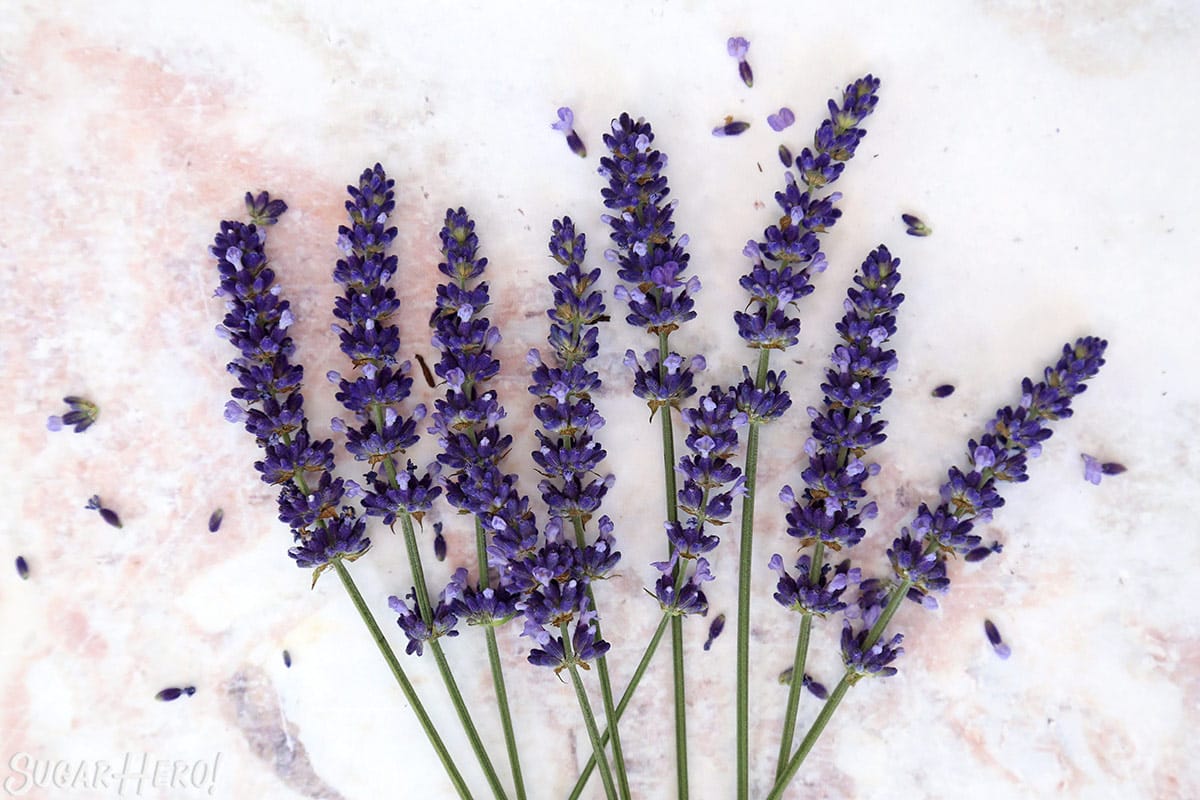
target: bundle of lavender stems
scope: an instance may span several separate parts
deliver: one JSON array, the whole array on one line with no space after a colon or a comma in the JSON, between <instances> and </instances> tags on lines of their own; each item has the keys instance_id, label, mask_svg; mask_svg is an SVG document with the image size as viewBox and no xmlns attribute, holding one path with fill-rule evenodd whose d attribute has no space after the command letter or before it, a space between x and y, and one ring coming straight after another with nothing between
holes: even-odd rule
<instances>
[{"instance_id":1,"label":"bundle of lavender stems","mask_svg":"<svg viewBox=\"0 0 1200 800\"><path fill-rule=\"evenodd\" d=\"M278 518L292 529L291 559L317 579L330 570L338 576L459 798L476 797L425 708L443 688L492 795L498 800L528 797L516 711L509 702L499 637L521 637L530 665L572 687L592 753L568 797L579 798L596 772L606 800L633 798L625 751L660 731L622 730L621 720L670 630L676 794L690 797L684 620L708 614L707 581L737 580L735 709L728 750L738 798L781 798L837 709L862 678L896 675L904 637L893 623L905 600L929 610L949 588L951 565L958 555L975 562L1000 548L984 546L979 530L1003 504L1002 486L1028 479L1027 466L1104 361L1105 340L1086 336L1066 345L1037 381L1025 377L1013 405L1001 407L968 443L939 490L895 536L882 569L850 557L878 510L867 486L879 469L869 452L886 439L883 411L899 356L890 347L902 304L900 261L882 244L866 255L846 295L806 441L779 443L793 480L778 493L783 505L757 509L760 435L793 408L785 371L772 369L771 358L798 345L800 304L827 263L821 241L842 216L834 184L860 147L881 83L869 74L846 87L797 156L780 147L785 169L777 220L745 246L744 299L730 321L751 352L739 375L712 375L700 354L679 352L672 334L695 319L700 280L689 267L688 236L677 234L664 156L647 121L623 113L613 120L599 164L612 247L602 255L611 266L590 266L586 236L568 215L550 222L546 344L528 350L525 368L536 420L535 441L515 442L495 380L504 368L494 353L502 334L488 316L490 289L475 222L463 208L446 210L436 297L403 299L428 309L438 397L431 408L409 402L414 380L397 322L406 267L390 251L396 237L394 182L377 163L348 188L347 218L336 234L334 328L347 361L326 373L345 412L329 423L338 444L311 432L301 391L305 374L289 331L296 317L266 251L267 231L288 208L265 192L246 195L247 221L223 221L211 248L227 313L217 331L237 348L228 370L237 380L224 416L246 428L264 452L253 468L278 491ZM625 352L632 393L645 401L661 435L662 515L649 521L602 508L618 476L606 473L599 357L608 307L599 285L613 279L625 321L648 335L643 352ZM774 574L776 602L800 618L762 610L796 631L789 687L776 753L749 753L751 581L765 566ZM619 536L662 529L663 559L624 568L644 577L648 615L659 615L654 634L640 651L615 653L602 633L608 578L620 560ZM407 644L398 657L351 575L350 565L367 554L380 526L403 534L409 577L387 600ZM840 627L843 673L830 690L806 672L813 627L825 621ZM466 698L444 651L452 645L490 665L491 698ZM423 558L446 556L443 526L470 557L443 587L428 584ZM710 556L735 518L738 574L715 575ZM429 653L443 685L419 696L403 664ZM769 514L783 520L790 542L755 552L755 534ZM804 689L822 705L797 744L796 728ZM517 475L505 463L515 446L529 448L537 475ZM494 713L504 734L503 746L483 740L475 719ZM408 454L425 435L438 445L434 461L417 465ZM609 659L637 664L627 685L614 684ZM587 156L564 108L559 123L575 153ZM770 780L751 786L752 755L770 765ZM341 449L359 469L352 479L334 474ZM725 622L714 614L710 640ZM426 531L425 518L446 518Z\"/></svg>"}]
</instances>

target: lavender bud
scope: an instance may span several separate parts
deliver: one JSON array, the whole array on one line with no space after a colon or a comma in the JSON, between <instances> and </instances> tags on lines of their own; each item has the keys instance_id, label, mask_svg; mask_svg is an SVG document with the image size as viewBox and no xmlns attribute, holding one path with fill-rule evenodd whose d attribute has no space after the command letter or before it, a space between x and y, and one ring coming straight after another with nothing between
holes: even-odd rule
<instances>
[{"instance_id":1,"label":"lavender bud","mask_svg":"<svg viewBox=\"0 0 1200 800\"><path fill-rule=\"evenodd\" d=\"M1112 476L1121 474L1127 471L1127 468L1123 465L1117 462L1107 462L1101 465L1101 474Z\"/></svg>"},{"instance_id":2,"label":"lavender bud","mask_svg":"<svg viewBox=\"0 0 1200 800\"><path fill-rule=\"evenodd\" d=\"M29 576L29 568L25 558L22 556L17 556L15 563L16 569L19 576L22 580L27 580Z\"/></svg>"},{"instance_id":3,"label":"lavender bud","mask_svg":"<svg viewBox=\"0 0 1200 800\"><path fill-rule=\"evenodd\" d=\"M446 541L442 533L443 525L440 521L433 524L434 534L434 550L437 561L441 562L445 561L447 549Z\"/></svg>"},{"instance_id":4,"label":"lavender bud","mask_svg":"<svg viewBox=\"0 0 1200 800\"><path fill-rule=\"evenodd\" d=\"M984 625L985 633L996 654L1002 659L1007 659L1011 654L1011 648L1003 641L999 632L995 625L989 620L985 620Z\"/></svg>"},{"instance_id":5,"label":"lavender bud","mask_svg":"<svg viewBox=\"0 0 1200 800\"><path fill-rule=\"evenodd\" d=\"M794 158L792 153L786 145L781 144L779 147L778 152L781 163L786 167L790 168L794 162Z\"/></svg>"},{"instance_id":6,"label":"lavender bud","mask_svg":"<svg viewBox=\"0 0 1200 800\"><path fill-rule=\"evenodd\" d=\"M727 137L740 135L750 128L750 123L743 121L736 121L727 116L726 121L723 125L713 128L712 135L716 137Z\"/></svg>"},{"instance_id":7,"label":"lavender bud","mask_svg":"<svg viewBox=\"0 0 1200 800\"><path fill-rule=\"evenodd\" d=\"M292 659L289 651L285 649L282 653L283 662L286 668L290 668L292 664Z\"/></svg>"},{"instance_id":8,"label":"lavender bud","mask_svg":"<svg viewBox=\"0 0 1200 800\"><path fill-rule=\"evenodd\" d=\"M723 613L716 616L709 627L708 635L703 647L705 651L710 650L712 644L717 637L722 633L725 626L725 616Z\"/></svg>"},{"instance_id":9,"label":"lavender bud","mask_svg":"<svg viewBox=\"0 0 1200 800\"><path fill-rule=\"evenodd\" d=\"M931 395L936 398L944 398L949 396L955 392L955 386L948 384L943 384L932 390Z\"/></svg>"},{"instance_id":10,"label":"lavender bud","mask_svg":"<svg viewBox=\"0 0 1200 800\"><path fill-rule=\"evenodd\" d=\"M210 532L217 532L222 524L223 518L223 510L219 508L211 513L208 523L208 528Z\"/></svg>"}]
</instances>

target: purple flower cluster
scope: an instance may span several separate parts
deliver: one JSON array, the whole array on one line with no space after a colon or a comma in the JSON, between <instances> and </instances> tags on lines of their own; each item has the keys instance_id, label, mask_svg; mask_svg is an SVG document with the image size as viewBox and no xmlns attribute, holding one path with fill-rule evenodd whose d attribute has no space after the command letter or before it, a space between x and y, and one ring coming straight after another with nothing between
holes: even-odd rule
<instances>
[{"instance_id":1,"label":"purple flower cluster","mask_svg":"<svg viewBox=\"0 0 1200 800\"><path fill-rule=\"evenodd\" d=\"M1104 363L1103 354L1108 342L1092 337L1078 339L1074 345L1064 345L1061 358L1054 366L1045 368L1043 380L1035 385L1030 378L1023 379L1021 403L1000 408L980 438L968 440L968 465L951 467L940 491L941 502L935 509L922 502L910 528L904 528L889 551L894 576L911 583L908 598L934 609L937 605L930 592L947 592L950 582L945 576L945 558L950 553L968 556L979 549L982 539L973 532L975 524L989 522L994 511L1005 503L999 492L1001 483L1027 481L1027 460L1041 453L1042 443L1053 434L1048 423L1071 416L1070 402L1087 388L1085 381L1093 377Z\"/></svg>"},{"instance_id":2,"label":"purple flower cluster","mask_svg":"<svg viewBox=\"0 0 1200 800\"><path fill-rule=\"evenodd\" d=\"M905 296L895 291L900 279L899 261L882 245L865 259L844 304L847 311L836 327L843 341L832 351L832 364L821 387L826 397L823 410L809 408L812 435L805 444L810 466L802 473L806 486L799 498L790 486L784 486L780 498L789 505L788 532L802 547L821 542L835 550L855 545L864 537L863 520L875 517L875 503L858 504L866 495L864 482L879 469L862 461L868 449L884 441L885 422L877 417L892 389L887 375L898 363L895 352L883 348L896 329L896 311Z\"/></svg>"},{"instance_id":3,"label":"purple flower cluster","mask_svg":"<svg viewBox=\"0 0 1200 800\"><path fill-rule=\"evenodd\" d=\"M861 650L869 629L880 616L895 587L905 588L905 597L931 609L938 606L931 594L948 592L950 582L946 574L946 557L953 552L976 561L980 550L1000 551L998 544L985 549L973 529L976 523L990 521L993 511L1005 503L999 492L1000 483L1027 481L1027 458L1039 456L1043 442L1053 434L1048 423L1071 416L1070 402L1087 388L1085 381L1095 376L1104 362L1103 355L1108 342L1088 336L1064 347L1058 363L1044 370L1043 380L1035 385L1029 377L1023 380L1020 404L999 409L979 439L968 440L968 467L952 467L940 491L942 501L934 510L922 503L910 527L903 528L888 551L893 573L892 581L873 579L862 582L856 604L847 610L846 628L843 633L843 656L848 666L883 675L894 674L894 669L885 666L898 654L895 637L890 644L878 643L865 654ZM851 620L862 620L856 634ZM869 664L881 665L882 670L870 670Z\"/></svg>"},{"instance_id":4,"label":"purple flower cluster","mask_svg":"<svg viewBox=\"0 0 1200 800\"><path fill-rule=\"evenodd\" d=\"M411 601L411 606L399 597L389 596L389 608L398 615L398 624L408 639L406 654L422 656L425 643L443 637L455 637L460 633L455 629L457 618L444 592L437 605L432 611L432 618L427 624L420 612L415 586L406 597Z\"/></svg>"},{"instance_id":5,"label":"purple flower cluster","mask_svg":"<svg viewBox=\"0 0 1200 800\"><path fill-rule=\"evenodd\" d=\"M699 279L684 277L689 258L685 250L688 240L686 234L676 239L673 219L674 201L668 202L669 186L662 171L667 162L666 156L650 146L655 138L649 123L623 113L612 125L612 133L602 137L611 155L601 159L600 174L608 180L609 186L602 190L604 205L613 212L601 218L612 228L611 237L617 248L606 252L606 257L618 263L618 276L624 282L614 290L614 296L627 303L630 312L625 320L652 333L669 333L696 316L693 297L700 289Z\"/></svg>"},{"instance_id":6,"label":"purple flower cluster","mask_svg":"<svg viewBox=\"0 0 1200 800\"><path fill-rule=\"evenodd\" d=\"M292 528L296 545L288 552L300 567L315 568L314 580L335 559L355 560L371 546L364 534L365 519L357 518L351 507L338 507L346 491L342 480L333 478L333 442L310 437L300 389L304 368L290 362L295 347L287 331L294 321L289 302L281 298L264 251L265 230L253 224L224 220L210 250L217 261L220 284L217 294L226 299L227 314L217 332L233 343L241 355L227 366L238 381L224 415L230 422L241 422L264 450L264 458L254 465L266 483L281 485L279 500L280 519ZM270 225L287 207L263 193L256 198L248 195L248 210Z\"/></svg>"},{"instance_id":7,"label":"purple flower cluster","mask_svg":"<svg viewBox=\"0 0 1200 800\"><path fill-rule=\"evenodd\" d=\"M720 539L710 528L726 524L732 511L733 500L746 492L741 469L733 464L739 441L737 429L749 423L747 415L739 409L735 390L714 387L694 406L684 410L681 415L690 428L685 444L691 452L678 460L678 471L685 480L678 494L678 508L689 517L685 522L667 522L665 526L672 554L668 561L654 563L662 574L656 584L655 593L664 611L673 615L706 614L708 605L700 585L712 578L707 559L702 556L717 547ZM686 564L693 562L695 567L689 575Z\"/></svg>"},{"instance_id":8,"label":"purple flower cluster","mask_svg":"<svg viewBox=\"0 0 1200 800\"><path fill-rule=\"evenodd\" d=\"M583 528L597 510L614 479L611 475L602 477L595 472L606 454L593 435L605 423L592 402L590 394L602 385L598 374L585 366L598 352L598 324L605 311L600 293L592 288L600 276L600 270L584 271L581 266L586 254L586 238L576 230L570 217L554 221L549 246L550 255L564 268L549 278L553 291L548 342L553 352L553 365L547 364L536 349L529 352L528 361L533 368L529 390L539 400L533 412L543 428L537 432L540 447L532 456L544 478L538 486L550 512L543 544L532 556L510 564L510 578L523 594L520 604L525 616L525 632L536 644L529 657L531 663L560 671L574 664L586 666L588 660L602 656L610 646L598 636L597 618L586 591L591 581L606 578L620 558L612 535L613 524L607 516L599 517L599 533L593 545L583 545ZM567 523L576 529L576 542L569 542L563 529ZM570 623L575 631L566 634Z\"/></svg>"},{"instance_id":9,"label":"purple flower cluster","mask_svg":"<svg viewBox=\"0 0 1200 800\"><path fill-rule=\"evenodd\" d=\"M481 535L487 536L488 563L479 565L481 576L475 584L468 583L466 570L459 569L442 596L450 613L474 625L499 626L521 613L536 582L531 565L540 554L537 522L527 498L517 490L517 475L502 472L500 465L513 440L501 432L499 422L506 415L493 390L484 388L500 367L491 350L501 336L482 312L490 300L487 282L478 281L488 262L478 255L478 238L468 214L462 208L448 211L441 235L444 260L438 269L451 280L438 286L436 308L431 318L433 342L442 355L434 370L448 384L445 397L436 401L430 431L438 436L443 451L437 458L448 471L443 477L448 502L474 517ZM489 566L498 568L499 580L493 587L487 573Z\"/></svg>"},{"instance_id":10,"label":"purple flower cluster","mask_svg":"<svg viewBox=\"0 0 1200 800\"><path fill-rule=\"evenodd\" d=\"M66 427L73 427L76 433L82 433L94 424L99 414L99 406L80 396L65 396L62 401L68 405L70 410L61 415L55 415L48 417L46 425L49 431L58 431Z\"/></svg>"},{"instance_id":11,"label":"purple flower cluster","mask_svg":"<svg viewBox=\"0 0 1200 800\"><path fill-rule=\"evenodd\" d=\"M838 178L866 132L859 126L876 106L879 80L868 74L847 87L839 104L829 100L830 115L817 129L812 148L805 147L795 161L795 173L790 168L785 172L786 187L774 196L784 213L778 223L767 228L761 241L750 241L743 252L753 261L750 270L739 282L750 295L750 311L734 313L739 335L753 348L786 349L796 343L801 323L787 311L813 290L809 280L813 271L820 272L826 267L817 236L834 225L842 213L834 207L841 195L836 192L818 198L819 193ZM789 150L784 162L790 167L791 155Z\"/></svg>"},{"instance_id":12,"label":"purple flower cluster","mask_svg":"<svg viewBox=\"0 0 1200 800\"><path fill-rule=\"evenodd\" d=\"M345 257L338 260L332 276L344 291L335 301L334 316L342 322L333 326L340 339L341 349L360 372L353 380L330 371L328 378L338 386L337 399L356 417L357 425L335 418L333 428L346 434L346 449L359 461L366 461L372 469L366 475L363 503L368 515L381 517L390 526L400 514L421 517L440 493L429 472L419 475L410 460L404 468L397 468L402 455L418 441L417 424L427 414L424 405L417 405L411 416L404 417L399 408L411 391L410 362L397 363L399 327L391 321L400 309L400 300L389 282L398 269L398 258L385 252L397 236L397 229L386 225L395 208L393 182L378 163L361 174L358 185L346 187L351 199L346 202L351 224L339 226L338 245Z\"/></svg>"}]
</instances>

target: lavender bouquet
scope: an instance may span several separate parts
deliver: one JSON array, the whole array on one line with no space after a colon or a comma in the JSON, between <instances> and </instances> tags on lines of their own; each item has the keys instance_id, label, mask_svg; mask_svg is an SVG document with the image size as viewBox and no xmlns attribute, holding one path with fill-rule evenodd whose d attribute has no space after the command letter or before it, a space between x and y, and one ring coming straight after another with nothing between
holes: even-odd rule
<instances>
[{"instance_id":1,"label":"lavender bouquet","mask_svg":"<svg viewBox=\"0 0 1200 800\"><path fill-rule=\"evenodd\" d=\"M394 649L357 588L349 566L370 552L372 538L399 526L408 560L408 578L388 600L411 659L430 654L491 795L499 799L545 796L516 735L537 709L515 708L507 697L514 669L500 658L499 637L523 637L531 670L517 680L570 683L592 752L569 797L580 798L595 771L608 800L635 796L625 752L647 734L619 724L670 629L677 796L689 798L687 673L683 646L686 618L709 615L708 581L736 579L713 570L713 552L732 545L737 548L736 699L728 765L736 771L737 797L781 798L838 708L862 678L896 675L905 637L893 628L905 599L929 610L948 589L955 558L978 562L1001 548L983 543L982 527L1003 504L1002 487L1028 478L1027 467L1104 362L1105 341L1087 336L1066 345L1037 381L1031 378L971 439L941 488L896 535L881 566L853 560L850 555L879 511L868 482L880 469L869 452L886 439L883 409L900 356L888 346L901 321L900 260L883 244L867 255L846 293L834 344L804 442L773 438L796 477L778 492L782 506L757 508L762 427L776 424L794 405L785 372L770 363L800 341L799 307L827 263L821 241L843 215L833 185L855 155L878 101L880 81L869 74L844 88L804 148L778 148L785 170L776 220L746 245L742 308L730 307L731 325L752 352L739 374L714 374L701 354L683 352L673 334L696 318L701 279L677 230L665 156L648 121L623 113L613 120L599 164L610 267L589 266L586 235L569 215L547 226L553 270L544 293L548 326L545 345L527 350L525 381L536 402L534 440L520 441L504 428L507 415L497 376L515 369L495 356L501 333L489 317L488 264L473 220L464 208L448 209L440 233L442 283L425 299L397 289L402 263L389 251L396 237L394 183L377 163L348 188L347 222L338 229L333 328L349 364L327 374L346 413L329 424L361 471L353 479L336 475L335 442L312 434L301 391L304 376L289 330L296 317L266 253L267 231L288 208L265 192L246 195L247 220L222 222L211 249L227 313L218 330L238 352L228 369L237 381L225 417L244 426L264 451L254 469L278 490L279 517L293 532L289 556L316 580L331 570L345 588L459 797L475 797L428 712ZM625 322L647 335L645 350L624 353L632 394L644 400L661 437L664 512L656 520L634 519L603 504L619 476L605 471L604 396L617 389L597 365L610 315L601 286L611 279ZM774 572L776 602L799 615L777 752L750 753L751 592L755 566ZM619 538L663 531L663 559L623 568L644 576L647 614L660 618L625 687L615 684L609 661L631 655L614 650L603 634L606 583L620 561ZM484 703L465 696L444 649L471 650L472 628L481 629L494 709L505 737L502 748L484 740L475 721ZM436 362L424 376L441 393L431 409L408 403L415 378L396 324L403 300L428 316ZM839 625L843 673L831 684L807 673L813 628L825 619ZM423 561L430 551L440 560L449 552L470 553L445 586L430 586ZM790 542L771 542L767 559L753 545L766 513L783 518ZM570 109L561 108L555 125L576 155L588 157ZM803 690L823 703L811 725L795 743ZM514 473L506 459L514 447L529 448L536 475ZM753 84L745 39L728 44L744 84ZM434 461L418 466L410 454L424 434L437 443ZM751 758L772 758L769 782L752 787ZM768 123L784 131L796 117L782 108ZM730 120L713 133L737 136L747 125ZM714 613L708 641L719 635L726 616ZM736 519L734 541L722 542L721 532ZM1001 636L989 622L988 637L1000 652Z\"/></svg>"}]
</instances>

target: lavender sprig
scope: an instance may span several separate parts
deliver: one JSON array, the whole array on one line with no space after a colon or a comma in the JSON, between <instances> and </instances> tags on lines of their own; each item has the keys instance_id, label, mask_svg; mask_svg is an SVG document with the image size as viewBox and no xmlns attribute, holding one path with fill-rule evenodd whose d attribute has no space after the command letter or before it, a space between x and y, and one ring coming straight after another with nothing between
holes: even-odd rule
<instances>
[{"instance_id":1,"label":"lavender sprig","mask_svg":"<svg viewBox=\"0 0 1200 800\"><path fill-rule=\"evenodd\" d=\"M904 527L891 548L892 576L888 581L872 580L862 582L857 603L848 610L842 640L846 671L766 800L778 800L850 688L866 675L894 675L892 663L901 653L899 633L884 642L881 637L906 597L924 606L931 593L949 590L944 564L947 554L966 554L979 545L979 537L971 532L976 522L990 521L993 511L1003 505L999 484L1027 480L1027 460L1040 454L1043 442L1053 434L1048 423L1071 416L1070 404L1103 365L1107 341L1087 336L1063 347L1061 359L1044 370L1043 379L1036 384L1025 377L1019 405L1000 408L981 434L967 443L968 463L966 468L952 467L940 491L942 501L934 511L922 503L910 529Z\"/></svg>"},{"instance_id":2,"label":"lavender sprig","mask_svg":"<svg viewBox=\"0 0 1200 800\"><path fill-rule=\"evenodd\" d=\"M437 436L442 450L437 460L449 471L441 477L449 503L474 517L479 576L475 587L447 588L447 596L455 595L451 602L474 603L477 611L470 619L483 625L495 691L518 800L524 800L525 790L494 628L509 619L517 598L509 574L510 565L533 554L538 544L537 524L527 497L517 491L517 475L504 473L499 465L511 446L512 437L502 433L498 423L506 415L493 390L484 388L501 368L491 349L500 339L500 333L482 313L490 301L488 284L480 280L488 260L478 255L478 238L466 209L448 209L440 236L444 261L437 267L450 281L437 286L436 306L429 323L434 330L432 342L441 355L434 372L448 385L445 397L437 399L429 431ZM491 588L489 565L498 567L500 581L490 595L501 602L478 602ZM481 614L491 608L497 615L484 622Z\"/></svg>"},{"instance_id":3,"label":"lavender sprig","mask_svg":"<svg viewBox=\"0 0 1200 800\"><path fill-rule=\"evenodd\" d=\"M634 392L650 402L651 416L660 406L669 409L660 416L663 444L663 466L668 524L677 522L674 437L669 410L693 393L692 372L703 368L703 359L687 359L669 349L669 335L683 323L695 317L693 296L701 287L697 278L683 279L688 260L686 235L676 239L673 219L674 201L666 201L670 190L665 176L666 156L651 147L654 137L650 124L623 113L611 126L612 133L602 137L610 155L601 159L600 174L608 180L608 187L601 191L605 206L615 213L601 217L610 227L615 249L605 252L606 259L618 262L618 277L625 282L614 289L614 296L628 304L627 322L658 337L658 354L646 357L647 367L643 370L634 357L635 379ZM685 680L683 661L682 619L676 614L671 619L673 663L677 787L680 800L686 800L688 789ZM643 664L653 656L662 628L648 646ZM577 796L588 773L586 768L572 795Z\"/></svg>"},{"instance_id":4,"label":"lavender sprig","mask_svg":"<svg viewBox=\"0 0 1200 800\"><path fill-rule=\"evenodd\" d=\"M891 393L889 374L898 364L895 352L883 348L896 330L896 313L905 296L895 291L901 278L898 260L882 244L864 260L844 303L846 313L835 327L843 342L835 347L822 389L825 393L823 410L809 408L812 435L804 446L810 462L802 476L806 485L799 497L789 485L779 495L788 506L788 531L802 549L813 545L814 553L799 556L795 578L785 569L782 555L774 554L769 567L780 574L775 599L782 605L801 614L793 667L794 674L804 674L813 616L823 617L847 608L842 598L847 589L861 580L861 572L846 559L836 566L824 561L825 547L838 551L856 545L866 533L861 523L877 514L875 502L859 503L866 495L865 482L879 467L862 461L868 450L886 440L884 420L878 418L884 401ZM789 690L775 777L781 775L791 751L800 692L796 683Z\"/></svg>"},{"instance_id":5,"label":"lavender sprig","mask_svg":"<svg viewBox=\"0 0 1200 800\"><path fill-rule=\"evenodd\" d=\"M785 189L774 196L784 214L777 223L766 229L761 240L748 242L743 254L751 259L751 269L739 281L750 297L747 310L734 313L739 335L759 353L753 381L748 367L744 368L743 392L747 399L745 409L761 404L769 413L758 413L752 418L747 437L745 471L747 491L743 501L738 586L736 707L736 751L737 797L746 800L749 794L749 680L750 588L753 569L753 544L759 427L783 414L791 403L783 386L785 372L775 375L769 368L771 350L785 350L797 342L801 321L791 314L801 299L813 291L810 275L826 268L818 236L833 226L842 213L835 206L841 195L836 192L822 195L828 185L837 180L865 133L860 124L875 109L879 81L869 74L845 88L840 106L831 99L828 104L830 115L816 131L812 148L804 147L794 161L791 151L781 145L780 158L785 166ZM780 131L795 118L791 111L783 108L771 125Z\"/></svg>"},{"instance_id":6,"label":"lavender sprig","mask_svg":"<svg viewBox=\"0 0 1200 800\"><path fill-rule=\"evenodd\" d=\"M553 562L562 552L573 566L564 573L583 587L589 605L576 621L570 649L564 636L556 644L552 634L539 625L534 634L541 647L529 656L532 663L561 669L577 665L586 669L589 658L596 658L607 728L613 744L613 761L620 798L628 800L630 793L605 654L610 646L602 638L597 604L590 582L606 578L620 558L612 535L613 525L607 515L599 519L599 534L592 546L586 543L585 528L613 483L613 475L601 476L595 472L606 454L594 434L605 424L590 396L602 387L598 373L585 366L598 352L598 324L606 311L601 293L593 288L601 273L599 269L584 271L582 264L586 254L586 236L577 232L572 219L554 220L548 251L563 268L549 278L553 291L548 342L553 353L552 364L546 363L537 349L530 350L527 360L533 368L530 392L540 400L533 410L543 429L536 432L540 446L532 456L544 477L538 487L558 530L567 519L574 529L575 547L554 541L548 528L547 540L530 571L553 574ZM580 629L591 631L591 640L580 633Z\"/></svg>"},{"instance_id":7,"label":"lavender sprig","mask_svg":"<svg viewBox=\"0 0 1200 800\"><path fill-rule=\"evenodd\" d=\"M296 544L288 553L300 567L313 568L313 584L325 569L333 567L418 719L461 799L470 800L471 793L343 562L358 559L371 545L364 535L365 521L349 507L337 508L346 491L342 479L333 477L333 441L311 439L300 390L304 368L290 362L295 346L286 331L294 321L289 302L282 299L264 251L265 231L254 224L224 221L210 251L216 259L221 284L217 294L226 298L227 315L216 331L240 350L240 357L229 364L229 370L239 380L224 414L230 422L241 422L266 452L263 460L254 464L266 483L281 484L279 499L280 519L291 526ZM272 225L287 206L264 193L246 196L249 214Z\"/></svg>"}]
</instances>

